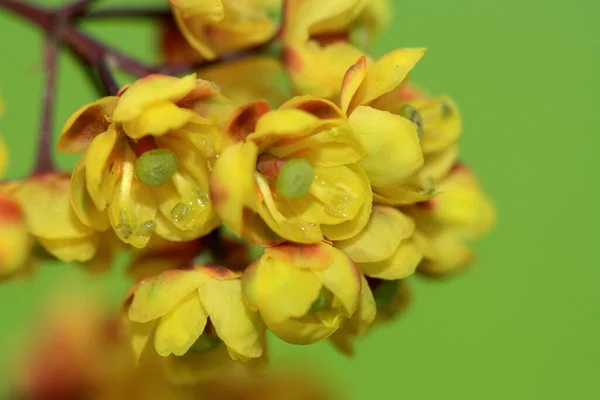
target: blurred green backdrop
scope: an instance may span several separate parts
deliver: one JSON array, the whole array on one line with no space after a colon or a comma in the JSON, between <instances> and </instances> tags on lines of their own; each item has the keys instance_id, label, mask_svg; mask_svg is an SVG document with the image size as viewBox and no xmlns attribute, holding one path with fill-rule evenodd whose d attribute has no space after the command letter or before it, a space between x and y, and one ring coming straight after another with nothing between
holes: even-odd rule
<instances>
[{"instance_id":1,"label":"blurred green backdrop","mask_svg":"<svg viewBox=\"0 0 600 400\"><path fill-rule=\"evenodd\" d=\"M273 353L275 363L299 359L319 368L349 393L348 399L600 399L600 387L595 380L600 372L600 322L599 193L596 156L600 143L599 78L600 11L594 1L522 0L487 1L471 0L393 1L396 15L392 28L373 46L375 56L401 46L427 46L429 51L412 76L434 93L450 93L461 106L465 123L462 156L476 171L499 208L499 224L491 236L477 243L479 258L469 274L439 283L414 279L414 304L397 323L379 328L360 342L355 360L346 360L327 344L300 348L275 342ZM42 85L41 62L42 37L34 28L0 10L0 88L8 107L0 126L11 149L10 177L25 176L33 163ZM67 281L92 286L116 305L127 287L117 270L93 285L90 278L73 267L51 264L43 268L33 281L0 285L0 355L7 356L15 352L15 345L50 294ZM88 30L146 60L155 58L153 28L150 22L89 23ZM61 57L56 132L71 112L96 95L70 55ZM60 167L70 168L76 157L60 157ZM127 0L127 4L161 4L161 0ZM7 372L5 364L0 372L0 388L5 387ZM117 5L124 0L100 1L100 5ZM49 5L63 3L59 0L38 0Z\"/></svg>"}]
</instances>

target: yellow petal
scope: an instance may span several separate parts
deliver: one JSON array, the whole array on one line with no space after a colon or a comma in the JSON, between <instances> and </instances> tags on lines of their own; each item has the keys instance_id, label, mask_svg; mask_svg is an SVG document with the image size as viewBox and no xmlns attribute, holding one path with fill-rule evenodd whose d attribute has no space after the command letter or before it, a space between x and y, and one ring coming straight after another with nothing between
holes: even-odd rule
<instances>
[{"instance_id":1,"label":"yellow petal","mask_svg":"<svg viewBox=\"0 0 600 400\"><path fill-rule=\"evenodd\" d=\"M129 331L132 349L137 360L139 360L142 354L145 349L150 338L154 331L154 329L157 321L153 321L145 323L140 323L128 321L127 324Z\"/></svg>"},{"instance_id":2,"label":"yellow petal","mask_svg":"<svg viewBox=\"0 0 600 400\"><path fill-rule=\"evenodd\" d=\"M310 32L336 32L349 25L352 20L359 14L365 4L365 0L332 0L325 2L317 0L291 0L286 2L285 17L284 16L285 23L282 38L286 42L308 41Z\"/></svg>"},{"instance_id":3,"label":"yellow petal","mask_svg":"<svg viewBox=\"0 0 600 400\"><path fill-rule=\"evenodd\" d=\"M239 279L220 280L212 279L198 289L201 301L205 308L218 335L225 343L231 349L244 357L253 358L260 357L263 353L262 343L264 332L264 328L257 313L251 312L245 305L242 295L241 283Z\"/></svg>"},{"instance_id":4,"label":"yellow petal","mask_svg":"<svg viewBox=\"0 0 600 400\"><path fill-rule=\"evenodd\" d=\"M391 207L379 206L374 206L368 225L358 235L351 239L336 242L335 246L349 256L354 262L361 263L382 261L391 257L395 253L397 248L403 240L408 238L413 234L415 227L414 222L400 211Z\"/></svg>"},{"instance_id":5,"label":"yellow petal","mask_svg":"<svg viewBox=\"0 0 600 400\"><path fill-rule=\"evenodd\" d=\"M278 144L269 149L269 153L280 158L305 158L311 165L328 167L337 166L359 162L365 156L365 150L352 129L345 124L341 124L336 121L331 123L330 126L325 125L315 134L292 142L288 144Z\"/></svg>"},{"instance_id":6,"label":"yellow petal","mask_svg":"<svg viewBox=\"0 0 600 400\"><path fill-rule=\"evenodd\" d=\"M265 100L257 100L238 108L232 115L225 129L226 131L233 141L244 141L248 135L254 132L259 118L270 111L270 106Z\"/></svg>"},{"instance_id":7,"label":"yellow petal","mask_svg":"<svg viewBox=\"0 0 600 400\"><path fill-rule=\"evenodd\" d=\"M257 148L252 142L234 144L224 151L216 162L211 176L210 187L211 199L217 213L228 227L239 236L243 231L243 210L250 200L253 194L254 173L256 164Z\"/></svg>"},{"instance_id":8,"label":"yellow petal","mask_svg":"<svg viewBox=\"0 0 600 400\"><path fill-rule=\"evenodd\" d=\"M319 270L315 270L314 273L324 286L332 292L337 299L341 302L348 317L352 316L358 307L361 289L361 274L350 258L341 251L329 245L323 244L331 254L332 260L327 269Z\"/></svg>"},{"instance_id":9,"label":"yellow petal","mask_svg":"<svg viewBox=\"0 0 600 400\"><path fill-rule=\"evenodd\" d=\"M111 199L117 174L115 162L118 162L118 156L124 143L118 142L119 136L116 126L113 124L103 133L95 137L91 143L85 157L85 182L87 190L96 207L100 211L104 211Z\"/></svg>"},{"instance_id":10,"label":"yellow petal","mask_svg":"<svg viewBox=\"0 0 600 400\"><path fill-rule=\"evenodd\" d=\"M106 131L110 125L110 119L119 99L114 97L106 97L85 106L76 111L66 122L63 127L57 146L59 151L65 153L75 153L85 151L96 136Z\"/></svg>"},{"instance_id":11,"label":"yellow petal","mask_svg":"<svg viewBox=\"0 0 600 400\"><path fill-rule=\"evenodd\" d=\"M429 235L418 235L416 243L424 255L424 259L418 267L418 273L423 275L432 276L443 276L457 272L469 266L472 262L474 258L474 252L458 237L448 232L441 232Z\"/></svg>"},{"instance_id":12,"label":"yellow petal","mask_svg":"<svg viewBox=\"0 0 600 400\"><path fill-rule=\"evenodd\" d=\"M322 287L321 283L311 270L297 268L293 265L288 263L285 259L281 260L270 252L266 252L257 262L245 270L242 279L244 293L253 309L258 309L263 316L268 315L270 321L264 320L271 329L269 323L280 322L292 318L299 318L307 314L313 303L317 298Z\"/></svg>"},{"instance_id":13,"label":"yellow petal","mask_svg":"<svg viewBox=\"0 0 600 400\"><path fill-rule=\"evenodd\" d=\"M185 297L191 293L196 293L197 289L210 279L207 275L195 270L169 270L161 274L141 281L135 289L133 299L128 310L128 316L132 321L144 323L161 317L165 315L170 311Z\"/></svg>"},{"instance_id":14,"label":"yellow petal","mask_svg":"<svg viewBox=\"0 0 600 400\"><path fill-rule=\"evenodd\" d=\"M379 204L398 206L413 204L429 200L433 197L434 192L407 184L402 184L398 185L393 185L386 187L379 187L374 189L373 197L375 202Z\"/></svg>"},{"instance_id":15,"label":"yellow petal","mask_svg":"<svg viewBox=\"0 0 600 400\"><path fill-rule=\"evenodd\" d=\"M192 48L196 50L201 56L208 60L212 60L216 58L217 54L207 41L205 33L203 31L206 27L205 23L201 18L193 17L186 17L182 11L175 9L172 13L181 33Z\"/></svg>"},{"instance_id":16,"label":"yellow petal","mask_svg":"<svg viewBox=\"0 0 600 400\"><path fill-rule=\"evenodd\" d=\"M410 177L422 167L424 160L419 140L417 126L405 118L383 111L377 110L370 107L359 107L354 110L349 119L350 125L357 135L366 151L366 157L360 162L374 187L383 187L400 183Z\"/></svg>"},{"instance_id":17,"label":"yellow petal","mask_svg":"<svg viewBox=\"0 0 600 400\"><path fill-rule=\"evenodd\" d=\"M459 151L459 145L455 144L437 153L431 153L426 155L424 165L415 177L408 181L416 186L424 188L432 183L436 185L444 178L448 175L452 168L456 163Z\"/></svg>"},{"instance_id":18,"label":"yellow petal","mask_svg":"<svg viewBox=\"0 0 600 400\"><path fill-rule=\"evenodd\" d=\"M362 190L363 201L355 217L343 223L334 225L323 225L321 228L325 237L331 240L345 240L351 238L359 233L367 224L372 211L373 197L368 178L362 167L356 164L346 166L355 173L361 183L363 189Z\"/></svg>"},{"instance_id":19,"label":"yellow petal","mask_svg":"<svg viewBox=\"0 0 600 400\"><path fill-rule=\"evenodd\" d=\"M276 259L285 264L294 266L295 268L308 269L315 271L323 271L330 267L331 264L339 260L336 259L339 255L337 251L328 244L321 242L313 244L301 244L288 242L283 244L265 249L264 256Z\"/></svg>"},{"instance_id":20,"label":"yellow petal","mask_svg":"<svg viewBox=\"0 0 600 400\"><path fill-rule=\"evenodd\" d=\"M345 114L334 102L314 96L304 95L302 96L296 96L290 99L281 105L280 109L297 109L311 114L320 119L345 119Z\"/></svg>"},{"instance_id":21,"label":"yellow petal","mask_svg":"<svg viewBox=\"0 0 600 400\"><path fill-rule=\"evenodd\" d=\"M260 312L267 327L277 336L281 339L292 344L303 345L315 343L330 337L340 326L344 319L339 315L333 315L329 317L324 321L311 315L298 319L292 319L280 320L277 315L270 314L271 310Z\"/></svg>"},{"instance_id":22,"label":"yellow petal","mask_svg":"<svg viewBox=\"0 0 600 400\"><path fill-rule=\"evenodd\" d=\"M361 291L359 304L357 309L352 318L344 322L341 328L336 331L329 339L336 347L347 355L352 356L354 352L353 345L354 338L363 334L373 322L376 316L377 310L375 301L371 290L364 276L361 273Z\"/></svg>"},{"instance_id":23,"label":"yellow petal","mask_svg":"<svg viewBox=\"0 0 600 400\"><path fill-rule=\"evenodd\" d=\"M95 233L87 237L70 239L50 239L38 238L39 242L46 251L62 261L67 262L83 262L88 261L94 257L99 247L99 236Z\"/></svg>"},{"instance_id":24,"label":"yellow petal","mask_svg":"<svg viewBox=\"0 0 600 400\"><path fill-rule=\"evenodd\" d=\"M459 110L455 103L447 96L441 96L433 99L420 99L414 100L408 103L417 109L421 116L423 123L423 137L421 142L424 153L433 153L445 150L450 146L458 141L462 130L462 122Z\"/></svg>"},{"instance_id":25,"label":"yellow petal","mask_svg":"<svg viewBox=\"0 0 600 400\"><path fill-rule=\"evenodd\" d=\"M126 148L121 167L121 175L114 189L112 199L108 210L111 224L117 235L122 241L138 248L143 248L148 242L156 226L156 215L157 211L155 201L148 187L135 178L135 156L129 148Z\"/></svg>"},{"instance_id":26,"label":"yellow petal","mask_svg":"<svg viewBox=\"0 0 600 400\"><path fill-rule=\"evenodd\" d=\"M196 82L196 75L192 74L179 78L163 75L155 74L157 75L149 75L135 82L122 94L114 111L113 118L113 122L123 123L131 121L141 115L144 110L150 106L167 101L176 102L182 98L195 88Z\"/></svg>"},{"instance_id":27,"label":"yellow petal","mask_svg":"<svg viewBox=\"0 0 600 400\"><path fill-rule=\"evenodd\" d=\"M314 129L322 123L319 119L309 113L293 109L283 109L268 112L261 117L256 126L255 132L247 137L247 141L252 141L256 143L261 151L269 147L278 141L304 137L310 135Z\"/></svg>"},{"instance_id":28,"label":"yellow petal","mask_svg":"<svg viewBox=\"0 0 600 400\"><path fill-rule=\"evenodd\" d=\"M352 219L357 215L369 189L364 187L363 183L357 173L348 166L337 166L335 167L315 167L315 181L310 188L310 193L321 201L325 205L326 211L333 216L348 220Z\"/></svg>"},{"instance_id":29,"label":"yellow petal","mask_svg":"<svg viewBox=\"0 0 600 400\"><path fill-rule=\"evenodd\" d=\"M332 99L338 95L346 72L357 60L365 55L361 50L347 43L339 42L322 47L315 41L287 47L284 50L284 58L289 77L296 92L303 94Z\"/></svg>"},{"instance_id":30,"label":"yellow petal","mask_svg":"<svg viewBox=\"0 0 600 400\"><path fill-rule=\"evenodd\" d=\"M224 17L224 9L221 0L169 0L170 4L184 15L187 16L199 16L208 19L217 21Z\"/></svg>"},{"instance_id":31,"label":"yellow petal","mask_svg":"<svg viewBox=\"0 0 600 400\"><path fill-rule=\"evenodd\" d=\"M25 217L21 208L16 200L4 194L0 194L0 277L12 274L20 269L24 266L30 251L31 242L25 221Z\"/></svg>"},{"instance_id":32,"label":"yellow petal","mask_svg":"<svg viewBox=\"0 0 600 400\"><path fill-rule=\"evenodd\" d=\"M168 219L161 213L158 213L156 221L156 228L155 233L160 237L171 241L182 242L194 240L207 234L214 230L214 229L220 225L220 219L216 216L206 221L201 230L191 230L185 231L178 228Z\"/></svg>"},{"instance_id":33,"label":"yellow petal","mask_svg":"<svg viewBox=\"0 0 600 400\"><path fill-rule=\"evenodd\" d=\"M414 49L399 49L386 54L373 64L369 68L362 83L358 89L353 99L349 108L351 110L361 105L366 105L370 102L387 93L392 91L402 83L410 71L425 53L425 48L416 48Z\"/></svg>"},{"instance_id":34,"label":"yellow petal","mask_svg":"<svg viewBox=\"0 0 600 400\"><path fill-rule=\"evenodd\" d=\"M279 208L280 204L273 199L273 194L268 184L263 176L257 172L255 178L262 196L263 203L256 207L257 212L268 226L272 230L282 238L299 243L316 243L321 241L323 236L319 226L315 223L311 223L307 220L303 220L298 217L290 217L283 214Z\"/></svg>"},{"instance_id":35,"label":"yellow petal","mask_svg":"<svg viewBox=\"0 0 600 400\"><path fill-rule=\"evenodd\" d=\"M290 97L289 90L281 84L286 75L282 65L278 60L266 57L250 57L243 59L220 64L201 69L199 73L204 79L218 83L223 94L237 105L242 106L258 99L265 99L274 107L281 104ZM254 79L246 79L251 75Z\"/></svg>"},{"instance_id":36,"label":"yellow petal","mask_svg":"<svg viewBox=\"0 0 600 400\"><path fill-rule=\"evenodd\" d=\"M70 200L73 210L81 222L85 225L92 228L97 231L106 231L110 226L110 224L107 213L99 211L94 204L86 188L85 165L85 155L77 163L72 173L70 188Z\"/></svg>"},{"instance_id":37,"label":"yellow petal","mask_svg":"<svg viewBox=\"0 0 600 400\"><path fill-rule=\"evenodd\" d=\"M151 104L145 107L141 113L136 118L122 124L125 132L130 138L139 139L145 136L150 135L158 136L163 135L171 130L180 128L189 122L196 115L193 111L181 108L168 101L162 101L162 102Z\"/></svg>"},{"instance_id":38,"label":"yellow petal","mask_svg":"<svg viewBox=\"0 0 600 400\"><path fill-rule=\"evenodd\" d=\"M198 293L194 291L182 299L174 308L161 318L156 329L154 344L156 350L159 355L166 357L172 354L179 356L184 355L201 335L206 325L208 316L200 300Z\"/></svg>"},{"instance_id":39,"label":"yellow petal","mask_svg":"<svg viewBox=\"0 0 600 400\"><path fill-rule=\"evenodd\" d=\"M350 67L346 72L343 79L340 95L340 101L341 107L344 112L347 112L351 102L364 79L367 72L367 58L363 56L364 57L359 58L357 62Z\"/></svg>"},{"instance_id":40,"label":"yellow petal","mask_svg":"<svg viewBox=\"0 0 600 400\"><path fill-rule=\"evenodd\" d=\"M208 188L208 183L199 184L187 174L176 172L169 183L151 189L160 207L162 214L180 230L184 231L203 232L207 223L214 217L212 205L209 199Z\"/></svg>"},{"instance_id":41,"label":"yellow petal","mask_svg":"<svg viewBox=\"0 0 600 400\"><path fill-rule=\"evenodd\" d=\"M395 252L391 257L383 261L375 262L359 263L358 267L365 275L376 278L391 280L403 279L413 274L424 256L412 239L405 239L400 243Z\"/></svg>"},{"instance_id":42,"label":"yellow petal","mask_svg":"<svg viewBox=\"0 0 600 400\"><path fill-rule=\"evenodd\" d=\"M51 239L69 239L82 238L91 234L93 230L80 222L71 205L69 193L70 179L68 175L56 173L32 177L20 183L15 187L13 194L20 204L25 214L30 233L40 238Z\"/></svg>"},{"instance_id":43,"label":"yellow petal","mask_svg":"<svg viewBox=\"0 0 600 400\"><path fill-rule=\"evenodd\" d=\"M474 239L488 232L495 223L496 213L491 201L478 185L471 174L466 170L457 168L440 186L440 193L432 202L431 207L413 207L410 212L417 218L417 223L425 230L437 230L440 225L465 239Z\"/></svg>"}]
</instances>

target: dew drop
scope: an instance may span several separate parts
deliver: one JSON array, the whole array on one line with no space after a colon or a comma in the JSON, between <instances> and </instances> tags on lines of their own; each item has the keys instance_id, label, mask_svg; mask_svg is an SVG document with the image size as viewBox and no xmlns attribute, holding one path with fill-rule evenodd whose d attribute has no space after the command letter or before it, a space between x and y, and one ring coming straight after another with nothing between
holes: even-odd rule
<instances>
[{"instance_id":1,"label":"dew drop","mask_svg":"<svg viewBox=\"0 0 600 400\"><path fill-rule=\"evenodd\" d=\"M154 221L149 220L149 221L144 222L139 226L137 231L136 234L140 236L149 236L153 234L156 228L156 225Z\"/></svg>"},{"instance_id":2,"label":"dew drop","mask_svg":"<svg viewBox=\"0 0 600 400\"><path fill-rule=\"evenodd\" d=\"M178 203L172 208L171 212L171 216L174 222L180 222L187 217L189 210L188 206L186 204L182 203Z\"/></svg>"},{"instance_id":3,"label":"dew drop","mask_svg":"<svg viewBox=\"0 0 600 400\"><path fill-rule=\"evenodd\" d=\"M200 353L204 353L213 350L221 344L221 341L216 335L208 333L202 333L195 343L190 347L190 351Z\"/></svg>"},{"instance_id":4,"label":"dew drop","mask_svg":"<svg viewBox=\"0 0 600 400\"><path fill-rule=\"evenodd\" d=\"M118 236L127 239L132 236L133 231L132 227L128 224L118 224L115 228L115 230Z\"/></svg>"}]
</instances>

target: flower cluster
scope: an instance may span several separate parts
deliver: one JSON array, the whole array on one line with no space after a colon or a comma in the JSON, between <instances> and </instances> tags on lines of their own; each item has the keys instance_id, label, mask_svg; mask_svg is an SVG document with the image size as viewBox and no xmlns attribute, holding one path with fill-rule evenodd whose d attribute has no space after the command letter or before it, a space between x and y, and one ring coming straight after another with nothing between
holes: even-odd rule
<instances>
[{"instance_id":1,"label":"flower cluster","mask_svg":"<svg viewBox=\"0 0 600 400\"><path fill-rule=\"evenodd\" d=\"M264 364L267 354L266 330L292 344L309 344L328 339L345 353L353 352L353 339L375 323L389 320L405 308L409 299L407 279L416 273L427 276L448 276L470 265L474 255L469 243L491 230L496 213L471 170L458 160L461 117L456 104L448 96L431 96L411 83L408 75L426 53L424 48L395 49L375 60L364 51L364 44L384 27L389 11L384 0L248 0L170 0L176 23L189 45L176 48L182 52L194 51L198 60L213 60L195 73L180 77L152 73L76 111L64 125L57 147L61 152L82 154L71 175L54 172L6 184L0 202L2 234L10 228L9 254L2 254L2 272L12 274L25 259L30 241L62 260L106 264L118 247L135 254L128 274L136 280L120 312L138 360L158 356L170 377L183 383ZM243 58L238 54L251 48L269 54L281 48L280 60L266 55Z\"/></svg>"}]
</instances>

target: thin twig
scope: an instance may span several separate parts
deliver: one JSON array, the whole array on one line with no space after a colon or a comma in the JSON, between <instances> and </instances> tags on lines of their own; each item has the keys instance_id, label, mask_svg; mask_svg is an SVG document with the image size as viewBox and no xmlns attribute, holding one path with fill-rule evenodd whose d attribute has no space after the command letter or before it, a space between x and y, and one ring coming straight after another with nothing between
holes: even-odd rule
<instances>
[{"instance_id":1,"label":"thin twig","mask_svg":"<svg viewBox=\"0 0 600 400\"><path fill-rule=\"evenodd\" d=\"M105 95L110 96L115 96L119 91L119 87L116 81L115 77L110 68L109 63L106 57L100 60L96 68L98 72L99 78Z\"/></svg>"},{"instance_id":2,"label":"thin twig","mask_svg":"<svg viewBox=\"0 0 600 400\"><path fill-rule=\"evenodd\" d=\"M42 114L39 141L38 156L36 165L34 170L34 174L41 174L50 172L54 170L54 166L52 152L51 148L52 144L53 112L56 81L56 76L58 61L57 57L58 43L57 35L53 34L48 37L44 52L44 58L43 62L46 76L42 99Z\"/></svg>"},{"instance_id":3,"label":"thin twig","mask_svg":"<svg viewBox=\"0 0 600 400\"><path fill-rule=\"evenodd\" d=\"M168 18L172 15L170 9L158 6L156 7L128 7L104 9L89 11L81 16L87 19L121 18Z\"/></svg>"}]
</instances>

